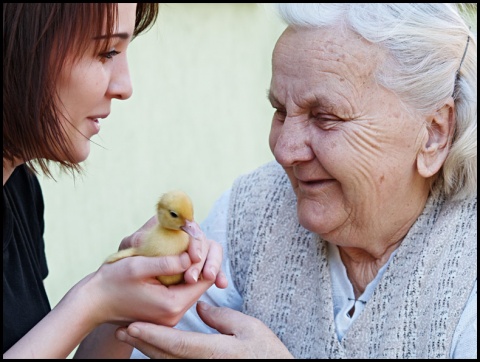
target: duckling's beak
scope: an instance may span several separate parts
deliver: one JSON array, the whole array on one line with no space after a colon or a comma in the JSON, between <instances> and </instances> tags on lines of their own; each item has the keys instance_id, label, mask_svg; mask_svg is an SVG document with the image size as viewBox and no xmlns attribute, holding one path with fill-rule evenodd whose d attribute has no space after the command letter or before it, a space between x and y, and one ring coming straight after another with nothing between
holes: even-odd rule
<instances>
[{"instance_id":1,"label":"duckling's beak","mask_svg":"<svg viewBox=\"0 0 480 362\"><path fill-rule=\"evenodd\" d=\"M194 221L192 221L186 220L186 224L180 228L188 234L197 239L200 239L203 233L198 224Z\"/></svg>"}]
</instances>

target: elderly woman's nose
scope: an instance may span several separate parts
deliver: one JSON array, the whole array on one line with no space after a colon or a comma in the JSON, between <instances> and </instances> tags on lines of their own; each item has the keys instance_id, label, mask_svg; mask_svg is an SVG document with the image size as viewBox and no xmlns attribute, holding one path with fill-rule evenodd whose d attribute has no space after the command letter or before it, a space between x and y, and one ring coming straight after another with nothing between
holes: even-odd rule
<instances>
[{"instance_id":1,"label":"elderly woman's nose","mask_svg":"<svg viewBox=\"0 0 480 362\"><path fill-rule=\"evenodd\" d=\"M288 166L303 161L311 160L314 155L309 143L309 131L307 126L302 122L300 122L287 118L282 126L275 144L273 153L277 161L284 166Z\"/></svg>"}]
</instances>

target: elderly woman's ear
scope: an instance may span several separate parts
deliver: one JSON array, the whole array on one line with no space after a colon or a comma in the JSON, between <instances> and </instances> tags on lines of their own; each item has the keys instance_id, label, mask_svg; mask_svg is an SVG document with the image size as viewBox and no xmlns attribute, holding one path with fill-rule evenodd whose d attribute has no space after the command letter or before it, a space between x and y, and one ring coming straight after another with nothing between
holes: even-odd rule
<instances>
[{"instance_id":1,"label":"elderly woman's ear","mask_svg":"<svg viewBox=\"0 0 480 362\"><path fill-rule=\"evenodd\" d=\"M419 174L424 177L428 178L436 174L440 169L444 163L448 155L453 137L455 125L455 116L453 99L449 98L447 102L433 114L426 118L426 132L420 149L417 158L417 166Z\"/></svg>"}]
</instances>

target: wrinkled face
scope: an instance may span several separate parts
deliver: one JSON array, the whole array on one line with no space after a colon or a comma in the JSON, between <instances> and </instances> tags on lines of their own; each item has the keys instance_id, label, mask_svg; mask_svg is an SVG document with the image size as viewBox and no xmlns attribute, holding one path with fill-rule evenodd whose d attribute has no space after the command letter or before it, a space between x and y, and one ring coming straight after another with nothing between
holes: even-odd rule
<instances>
[{"instance_id":1,"label":"wrinkled face","mask_svg":"<svg viewBox=\"0 0 480 362\"><path fill-rule=\"evenodd\" d=\"M98 133L100 129L100 119L108 116L110 112L112 99L128 99L132 93L132 88L127 61L126 51L133 33L135 22L136 3L118 3L119 26L111 48L108 53L94 54L90 52L74 64L70 64L62 69L60 79L57 85L57 90L60 100L59 108L65 116L61 120L72 144L73 152L77 162L81 162L88 157L90 150L90 138ZM92 38L92 49L95 43Z\"/></svg>"},{"instance_id":2,"label":"wrinkled face","mask_svg":"<svg viewBox=\"0 0 480 362\"><path fill-rule=\"evenodd\" d=\"M425 180L416 171L416 158L425 130L422 120L406 111L395 94L375 83L374 72L385 57L383 51L368 43L352 32L341 33L338 29L295 30L288 28L279 39L274 51L272 67L273 71L269 98L276 111L273 117L269 141L271 149L277 161L284 167L298 199L297 208L300 223L308 229L339 245L359 245L372 235L380 235L385 238L393 238L413 218L428 193Z\"/></svg>"}]
</instances>

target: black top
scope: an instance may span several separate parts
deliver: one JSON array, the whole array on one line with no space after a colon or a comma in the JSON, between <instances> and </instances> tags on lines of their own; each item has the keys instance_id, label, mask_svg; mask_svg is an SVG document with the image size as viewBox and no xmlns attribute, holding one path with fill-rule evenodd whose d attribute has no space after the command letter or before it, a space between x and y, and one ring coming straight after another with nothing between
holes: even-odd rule
<instances>
[{"instance_id":1,"label":"black top","mask_svg":"<svg viewBox=\"0 0 480 362\"><path fill-rule=\"evenodd\" d=\"M3 188L3 346L4 353L22 337L46 315L51 309L44 286L43 281L48 275L48 270L45 253L43 236L44 230L44 206L41 188L37 178L22 164L16 168L6 183Z\"/></svg>"}]
</instances>

